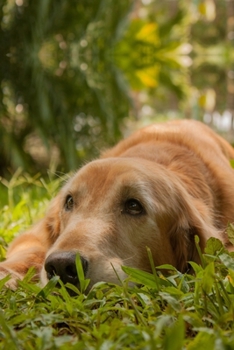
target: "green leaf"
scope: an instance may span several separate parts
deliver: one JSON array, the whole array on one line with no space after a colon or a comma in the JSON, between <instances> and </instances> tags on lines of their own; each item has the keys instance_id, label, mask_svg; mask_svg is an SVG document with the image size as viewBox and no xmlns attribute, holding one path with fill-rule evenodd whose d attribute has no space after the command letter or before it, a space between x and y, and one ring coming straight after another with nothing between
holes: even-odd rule
<instances>
[{"instance_id":1,"label":"green leaf","mask_svg":"<svg viewBox=\"0 0 234 350\"><path fill-rule=\"evenodd\" d=\"M155 337L159 337L164 331L164 329L166 329L171 322L171 316L166 314L164 314L155 320L156 327L155 328Z\"/></svg>"},{"instance_id":2,"label":"green leaf","mask_svg":"<svg viewBox=\"0 0 234 350\"><path fill-rule=\"evenodd\" d=\"M202 287L204 291L208 294L210 293L213 287L215 279L215 273L214 262L210 262L206 267L204 271L204 273L202 281Z\"/></svg>"},{"instance_id":3,"label":"green leaf","mask_svg":"<svg viewBox=\"0 0 234 350\"><path fill-rule=\"evenodd\" d=\"M199 332L201 333L198 333L194 340L191 341L187 348L187 350L192 350L211 349L215 349L215 339L213 334L203 332Z\"/></svg>"},{"instance_id":4,"label":"green leaf","mask_svg":"<svg viewBox=\"0 0 234 350\"><path fill-rule=\"evenodd\" d=\"M234 159L231 159L230 162L231 167L234 168Z\"/></svg>"},{"instance_id":5,"label":"green leaf","mask_svg":"<svg viewBox=\"0 0 234 350\"><path fill-rule=\"evenodd\" d=\"M79 289L77 287L70 283L66 283L65 287L73 291L75 295L79 295L81 293Z\"/></svg>"},{"instance_id":6,"label":"green leaf","mask_svg":"<svg viewBox=\"0 0 234 350\"><path fill-rule=\"evenodd\" d=\"M40 297L47 298L47 297L53 290L57 284L59 280L59 276L56 276L52 277L43 289L41 289L39 293L38 292L37 297Z\"/></svg>"},{"instance_id":7,"label":"green leaf","mask_svg":"<svg viewBox=\"0 0 234 350\"><path fill-rule=\"evenodd\" d=\"M10 275L7 275L7 276L0 280L0 291L2 289L6 282L10 280L11 276L10 278Z\"/></svg>"},{"instance_id":8,"label":"green leaf","mask_svg":"<svg viewBox=\"0 0 234 350\"><path fill-rule=\"evenodd\" d=\"M199 314L194 312L186 312L186 313L183 318L184 318L185 321L193 327L203 327L203 325L204 325L202 320Z\"/></svg>"},{"instance_id":9,"label":"green leaf","mask_svg":"<svg viewBox=\"0 0 234 350\"><path fill-rule=\"evenodd\" d=\"M225 254L221 254L219 257L223 264L229 269L230 269L234 270L234 262L233 258L231 258L228 254L224 253Z\"/></svg>"},{"instance_id":10,"label":"green leaf","mask_svg":"<svg viewBox=\"0 0 234 350\"><path fill-rule=\"evenodd\" d=\"M1 328L7 336L8 340L8 343L9 349L20 349L20 344L18 340L17 333L9 326L4 317L4 315L0 310L0 324Z\"/></svg>"},{"instance_id":11,"label":"green leaf","mask_svg":"<svg viewBox=\"0 0 234 350\"><path fill-rule=\"evenodd\" d=\"M156 289L158 289L157 283L156 283L154 275L144 271L139 270L135 268L124 266L122 266L122 270L128 275L129 275L134 282Z\"/></svg>"},{"instance_id":12,"label":"green leaf","mask_svg":"<svg viewBox=\"0 0 234 350\"><path fill-rule=\"evenodd\" d=\"M24 280L19 280L18 283L18 285L24 289L24 291L30 292L31 293L36 294L40 293L41 289L39 286L33 283L30 283Z\"/></svg>"},{"instance_id":13,"label":"green leaf","mask_svg":"<svg viewBox=\"0 0 234 350\"><path fill-rule=\"evenodd\" d=\"M178 270L173 266L169 264L162 264L164 265L160 265L155 268L158 270L167 270L174 271L178 273Z\"/></svg>"},{"instance_id":14,"label":"green leaf","mask_svg":"<svg viewBox=\"0 0 234 350\"><path fill-rule=\"evenodd\" d=\"M184 296L184 293L182 291L175 287L171 286L167 287L166 287L162 290L165 292L176 297L177 297L178 300L179 298Z\"/></svg>"},{"instance_id":15,"label":"green leaf","mask_svg":"<svg viewBox=\"0 0 234 350\"><path fill-rule=\"evenodd\" d=\"M234 288L233 290L234 286L234 270L230 269L228 271L228 277L227 275L228 279L228 280L232 287L232 294L234 292Z\"/></svg>"},{"instance_id":16,"label":"green leaf","mask_svg":"<svg viewBox=\"0 0 234 350\"><path fill-rule=\"evenodd\" d=\"M178 319L172 326L167 328L166 331L166 333L164 341L164 349L173 350L179 350L183 349L185 333L185 326L184 321L182 316L180 315L178 318Z\"/></svg>"},{"instance_id":17,"label":"green leaf","mask_svg":"<svg viewBox=\"0 0 234 350\"><path fill-rule=\"evenodd\" d=\"M219 239L212 237L211 238L210 237L206 243L205 252L205 253L210 255L214 255L214 256L223 249L224 249L222 242Z\"/></svg>"},{"instance_id":18,"label":"green leaf","mask_svg":"<svg viewBox=\"0 0 234 350\"><path fill-rule=\"evenodd\" d=\"M0 245L0 261L6 260L5 259L6 255L6 251L5 247L1 244Z\"/></svg>"},{"instance_id":19,"label":"green leaf","mask_svg":"<svg viewBox=\"0 0 234 350\"><path fill-rule=\"evenodd\" d=\"M80 288L81 293L85 292L90 282L90 280L89 279L85 279L85 277L81 260L79 253L78 255L77 253L76 258L76 268L79 280Z\"/></svg>"},{"instance_id":20,"label":"green leaf","mask_svg":"<svg viewBox=\"0 0 234 350\"><path fill-rule=\"evenodd\" d=\"M201 264L203 268L206 266L206 262L203 254L202 253L201 248L199 244L200 240L198 236L197 235L194 237L195 241L196 248L198 252L200 260L201 260Z\"/></svg>"},{"instance_id":21,"label":"green leaf","mask_svg":"<svg viewBox=\"0 0 234 350\"><path fill-rule=\"evenodd\" d=\"M157 285L157 289L159 289L159 278L157 274L157 272L155 266L154 260L152 254L152 253L149 247L146 247L148 256L149 258L151 269L152 270L156 285Z\"/></svg>"},{"instance_id":22,"label":"green leaf","mask_svg":"<svg viewBox=\"0 0 234 350\"><path fill-rule=\"evenodd\" d=\"M201 271L203 271L203 268L198 264L192 261L189 261L189 263L197 276Z\"/></svg>"},{"instance_id":23,"label":"green leaf","mask_svg":"<svg viewBox=\"0 0 234 350\"><path fill-rule=\"evenodd\" d=\"M164 301L166 301L169 306L177 312L179 313L181 310L181 304L180 304L178 296L174 296L169 293L162 291L164 292L159 292L159 294Z\"/></svg>"},{"instance_id":24,"label":"green leaf","mask_svg":"<svg viewBox=\"0 0 234 350\"><path fill-rule=\"evenodd\" d=\"M233 246L234 244L234 224L230 223L229 222L227 229L227 233L229 240L232 244Z\"/></svg>"},{"instance_id":25,"label":"green leaf","mask_svg":"<svg viewBox=\"0 0 234 350\"><path fill-rule=\"evenodd\" d=\"M35 269L36 268L33 267L29 268L29 269L23 280L24 282L28 283L35 275Z\"/></svg>"}]
</instances>

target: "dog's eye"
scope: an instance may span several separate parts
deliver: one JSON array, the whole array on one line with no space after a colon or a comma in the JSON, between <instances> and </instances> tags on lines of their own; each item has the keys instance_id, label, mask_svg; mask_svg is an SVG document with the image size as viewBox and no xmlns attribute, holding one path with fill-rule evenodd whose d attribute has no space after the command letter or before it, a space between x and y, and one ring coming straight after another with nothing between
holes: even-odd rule
<instances>
[{"instance_id":1,"label":"dog's eye","mask_svg":"<svg viewBox=\"0 0 234 350\"><path fill-rule=\"evenodd\" d=\"M64 207L66 211L71 211L73 208L74 203L73 198L71 195L68 195L66 198L65 205Z\"/></svg>"},{"instance_id":2,"label":"dog's eye","mask_svg":"<svg viewBox=\"0 0 234 350\"><path fill-rule=\"evenodd\" d=\"M126 201L124 207L124 212L131 215L139 215L143 213L144 211L144 210L141 204L138 200L134 199L130 199Z\"/></svg>"}]
</instances>

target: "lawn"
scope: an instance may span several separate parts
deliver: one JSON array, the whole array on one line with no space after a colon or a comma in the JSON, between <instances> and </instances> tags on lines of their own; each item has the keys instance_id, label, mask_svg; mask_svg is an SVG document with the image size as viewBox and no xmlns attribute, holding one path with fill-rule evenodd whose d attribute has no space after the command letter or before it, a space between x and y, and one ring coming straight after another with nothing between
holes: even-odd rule
<instances>
[{"instance_id":1,"label":"lawn","mask_svg":"<svg viewBox=\"0 0 234 350\"><path fill-rule=\"evenodd\" d=\"M155 269L152 263L152 275L134 269L123 267L129 278L120 285L113 285L105 283L98 283L86 294L77 290L77 296L71 297L62 283L57 287L58 280L56 276L43 288L38 284L31 282L33 271L29 272L16 291L9 290L4 286L6 279L0 281L0 349L45 349L98 349L102 350L121 349L162 349L175 350L186 349L190 350L211 349L234 349L234 260L217 239L210 239L207 244L205 252L201 257L201 266L191 262L195 274L182 274L171 266L165 266ZM43 179L38 176L32 178L18 171L8 183L3 178L0 187L1 208L0 213L1 259L4 259L5 248L11 239L19 232L41 217L50 199L57 191L64 179L54 178ZM128 286L129 281L137 282L133 288ZM228 234L233 235L233 229L230 225ZM88 281L82 278L83 288ZM151 260L150 250L148 250L149 259ZM77 263L79 269L79 259Z\"/></svg>"}]
</instances>

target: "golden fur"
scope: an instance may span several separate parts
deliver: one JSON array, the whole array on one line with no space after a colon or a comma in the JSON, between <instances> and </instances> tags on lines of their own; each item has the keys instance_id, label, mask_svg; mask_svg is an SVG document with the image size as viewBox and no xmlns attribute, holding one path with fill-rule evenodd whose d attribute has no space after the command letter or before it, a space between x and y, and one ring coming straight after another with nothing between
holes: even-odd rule
<instances>
[{"instance_id":1,"label":"golden fur","mask_svg":"<svg viewBox=\"0 0 234 350\"><path fill-rule=\"evenodd\" d=\"M209 236L219 238L228 249L233 249L225 232L227 224L234 221L234 171L231 167L229 160L234 158L234 150L227 142L204 125L196 121L182 120L153 125L140 130L102 155L100 159L89 163L79 170L65 185L53 201L44 219L14 240L8 249L6 261L0 263L0 278L11 273L11 279L7 284L13 289L18 279L22 279L29 267L34 266L44 285L48 281L44 265L45 258L56 252L77 252L88 261L87 278L91 278L91 285L98 281L107 281L118 282L113 266L121 278L125 277L120 265L126 265L150 271L150 266L145 246L150 248L156 265L169 263L184 273L187 269L187 262L191 260L200 262L194 243L194 236L198 234L202 250ZM68 208L69 202L69 196L72 196L72 206Z\"/></svg>"}]
</instances>

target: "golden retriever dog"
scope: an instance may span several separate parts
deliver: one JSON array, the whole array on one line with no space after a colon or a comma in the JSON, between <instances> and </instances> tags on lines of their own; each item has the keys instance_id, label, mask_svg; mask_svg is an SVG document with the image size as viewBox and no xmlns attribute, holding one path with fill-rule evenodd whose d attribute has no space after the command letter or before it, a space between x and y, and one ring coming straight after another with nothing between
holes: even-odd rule
<instances>
[{"instance_id":1,"label":"golden retriever dog","mask_svg":"<svg viewBox=\"0 0 234 350\"><path fill-rule=\"evenodd\" d=\"M86 278L91 279L90 287L98 281L117 282L125 276L121 268L122 264L147 271L151 269L146 247L151 249L155 265L170 264L182 272L186 272L188 268L188 261L200 262L194 241L194 236L199 235L201 249L204 249L207 239L215 237L221 240L228 250L233 248L226 234L227 223L234 222L234 171L230 165L230 159L234 159L234 150L226 141L200 122L189 120L182 120L152 125L138 131L103 154L100 159L90 162L73 175L53 200L45 217L26 232L17 237L9 247L6 260L0 264L0 277L11 275L8 286L14 288L18 279L22 279L30 267L34 267L44 285L53 275L59 275L62 281L79 287L79 279L77 275L75 262L76 254L79 253Z\"/></svg>"}]
</instances>

